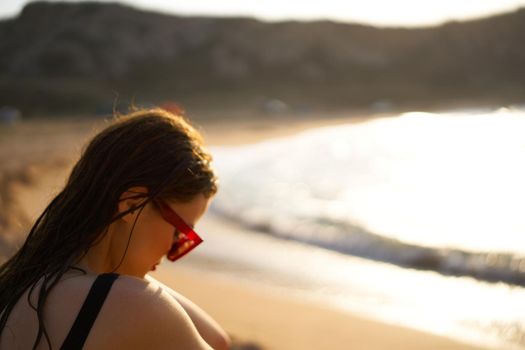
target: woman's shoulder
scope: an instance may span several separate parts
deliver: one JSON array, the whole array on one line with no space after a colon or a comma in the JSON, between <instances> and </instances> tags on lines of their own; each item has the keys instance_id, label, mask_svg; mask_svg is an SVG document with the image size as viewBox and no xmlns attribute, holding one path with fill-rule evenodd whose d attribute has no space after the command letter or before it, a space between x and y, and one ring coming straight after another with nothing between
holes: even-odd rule
<instances>
[{"instance_id":1,"label":"woman's shoulder","mask_svg":"<svg viewBox=\"0 0 525 350\"><path fill-rule=\"evenodd\" d=\"M144 349L158 349L163 348L197 350L210 349L199 334L191 320L182 307L169 293L160 286L147 280L127 275L119 275L112 285L106 297L87 338L85 348L99 350L121 348ZM91 274L71 274L64 277L51 293L48 306L49 314L53 322L58 323L60 331L56 332L57 339L64 339L89 291L98 276Z\"/></svg>"},{"instance_id":2,"label":"woman's shoulder","mask_svg":"<svg viewBox=\"0 0 525 350\"><path fill-rule=\"evenodd\" d=\"M113 284L93 329L94 333L106 334L102 337L94 337L92 347L97 348L108 345L108 337L112 337L112 345L108 348L120 348L153 349L158 348L185 349L210 349L199 334L191 320L182 307L170 294L159 285L144 279L120 274ZM119 330L118 334L111 332L105 332L104 329ZM103 340L102 344L98 344L99 340Z\"/></svg>"},{"instance_id":3,"label":"woman's shoulder","mask_svg":"<svg viewBox=\"0 0 525 350\"><path fill-rule=\"evenodd\" d=\"M189 317L177 301L159 286L142 279L121 274L114 282L91 329L84 348L101 350L120 348L143 349L158 349L163 348L197 350L210 349L198 333ZM93 275L72 275L68 274L51 290L46 301L45 321L46 329L54 347L59 347L69 331L97 276ZM13 348L9 344L22 348L30 348L36 337L38 325L35 313L28 303L28 298L33 306L38 304L40 282L38 282L32 294L25 292L11 313L7 322L10 332L8 337L1 336L0 348Z\"/></svg>"},{"instance_id":4,"label":"woman's shoulder","mask_svg":"<svg viewBox=\"0 0 525 350\"><path fill-rule=\"evenodd\" d=\"M154 312L157 308L156 306L168 307L169 311L180 311L178 304L166 291L148 280L128 275L118 275L112 284L104 301L104 306L102 310L108 308L120 308L122 313L140 310L146 313ZM89 291L94 285L95 281L102 275L86 274L81 275L63 277L53 292L56 298L70 297L77 296L79 300L86 298Z\"/></svg>"},{"instance_id":5,"label":"woman's shoulder","mask_svg":"<svg viewBox=\"0 0 525 350\"><path fill-rule=\"evenodd\" d=\"M163 290L143 279L131 276L123 275L119 275L113 284L105 302L104 307L108 310L108 314L115 315L119 317L128 319L132 316L139 316L141 317L131 324L137 324L141 321L149 321L162 320L165 318L171 318L178 316L177 318L183 318L183 311L176 301L172 298Z\"/></svg>"},{"instance_id":6,"label":"woman's shoulder","mask_svg":"<svg viewBox=\"0 0 525 350\"><path fill-rule=\"evenodd\" d=\"M184 314L184 310L180 306L177 301L173 298L161 287L145 279L126 275L119 275L113 284L111 291L108 295L107 302L111 307L120 308L125 312L142 312L147 315L151 314L159 316L159 311L168 310L167 315L180 314Z\"/></svg>"}]
</instances>

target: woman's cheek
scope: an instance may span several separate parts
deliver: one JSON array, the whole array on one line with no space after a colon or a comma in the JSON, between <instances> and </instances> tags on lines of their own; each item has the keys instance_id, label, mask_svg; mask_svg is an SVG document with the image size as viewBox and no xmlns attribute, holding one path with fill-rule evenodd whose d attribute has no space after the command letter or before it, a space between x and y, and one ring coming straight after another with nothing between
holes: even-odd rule
<instances>
[{"instance_id":1,"label":"woman's cheek","mask_svg":"<svg viewBox=\"0 0 525 350\"><path fill-rule=\"evenodd\" d=\"M152 249L156 255L156 259L159 259L167 253L171 247L173 240L173 230L170 226L167 230L164 226L164 228L158 231L157 232L152 243L153 248Z\"/></svg>"}]
</instances>

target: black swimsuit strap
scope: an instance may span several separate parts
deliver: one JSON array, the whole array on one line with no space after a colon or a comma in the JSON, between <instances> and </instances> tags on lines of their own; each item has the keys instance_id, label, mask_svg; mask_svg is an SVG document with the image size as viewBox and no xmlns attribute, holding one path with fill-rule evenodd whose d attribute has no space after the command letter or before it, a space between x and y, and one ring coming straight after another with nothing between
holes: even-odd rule
<instances>
[{"instance_id":1,"label":"black swimsuit strap","mask_svg":"<svg viewBox=\"0 0 525 350\"><path fill-rule=\"evenodd\" d=\"M105 274L98 275L92 286L72 327L60 349L63 350L71 350L82 349L87 337L108 294L114 281L118 278L119 275L115 273L103 273Z\"/></svg>"}]
</instances>

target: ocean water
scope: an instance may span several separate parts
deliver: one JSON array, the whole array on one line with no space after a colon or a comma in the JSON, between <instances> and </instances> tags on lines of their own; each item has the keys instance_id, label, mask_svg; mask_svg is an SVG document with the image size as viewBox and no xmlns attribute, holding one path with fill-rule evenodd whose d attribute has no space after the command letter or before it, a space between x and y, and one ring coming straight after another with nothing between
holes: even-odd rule
<instances>
[{"instance_id":1,"label":"ocean water","mask_svg":"<svg viewBox=\"0 0 525 350\"><path fill-rule=\"evenodd\" d=\"M205 230L213 232L191 260L211 260L229 267L234 274L321 299L344 309L356 311L378 319L496 348L525 349L525 136L525 112L516 108L472 112L463 111L435 114L416 112L371 120L363 123L333 126L310 130L294 136L234 147L214 147L212 151L220 180L220 190L211 207L211 213L235 222L235 227L221 228L208 223Z\"/></svg>"}]
</instances>

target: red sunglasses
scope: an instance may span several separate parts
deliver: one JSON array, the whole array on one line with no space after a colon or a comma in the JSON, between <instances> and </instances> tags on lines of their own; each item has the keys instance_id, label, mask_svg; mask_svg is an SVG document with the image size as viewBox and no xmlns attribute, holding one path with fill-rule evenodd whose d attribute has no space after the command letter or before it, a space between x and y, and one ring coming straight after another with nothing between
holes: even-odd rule
<instances>
[{"instance_id":1,"label":"red sunglasses","mask_svg":"<svg viewBox=\"0 0 525 350\"><path fill-rule=\"evenodd\" d=\"M175 212L163 200L156 199L154 202L160 210L161 215L165 221L169 223L175 227L176 239L166 257L172 262L180 258L192 250L203 241L199 235Z\"/></svg>"}]
</instances>

